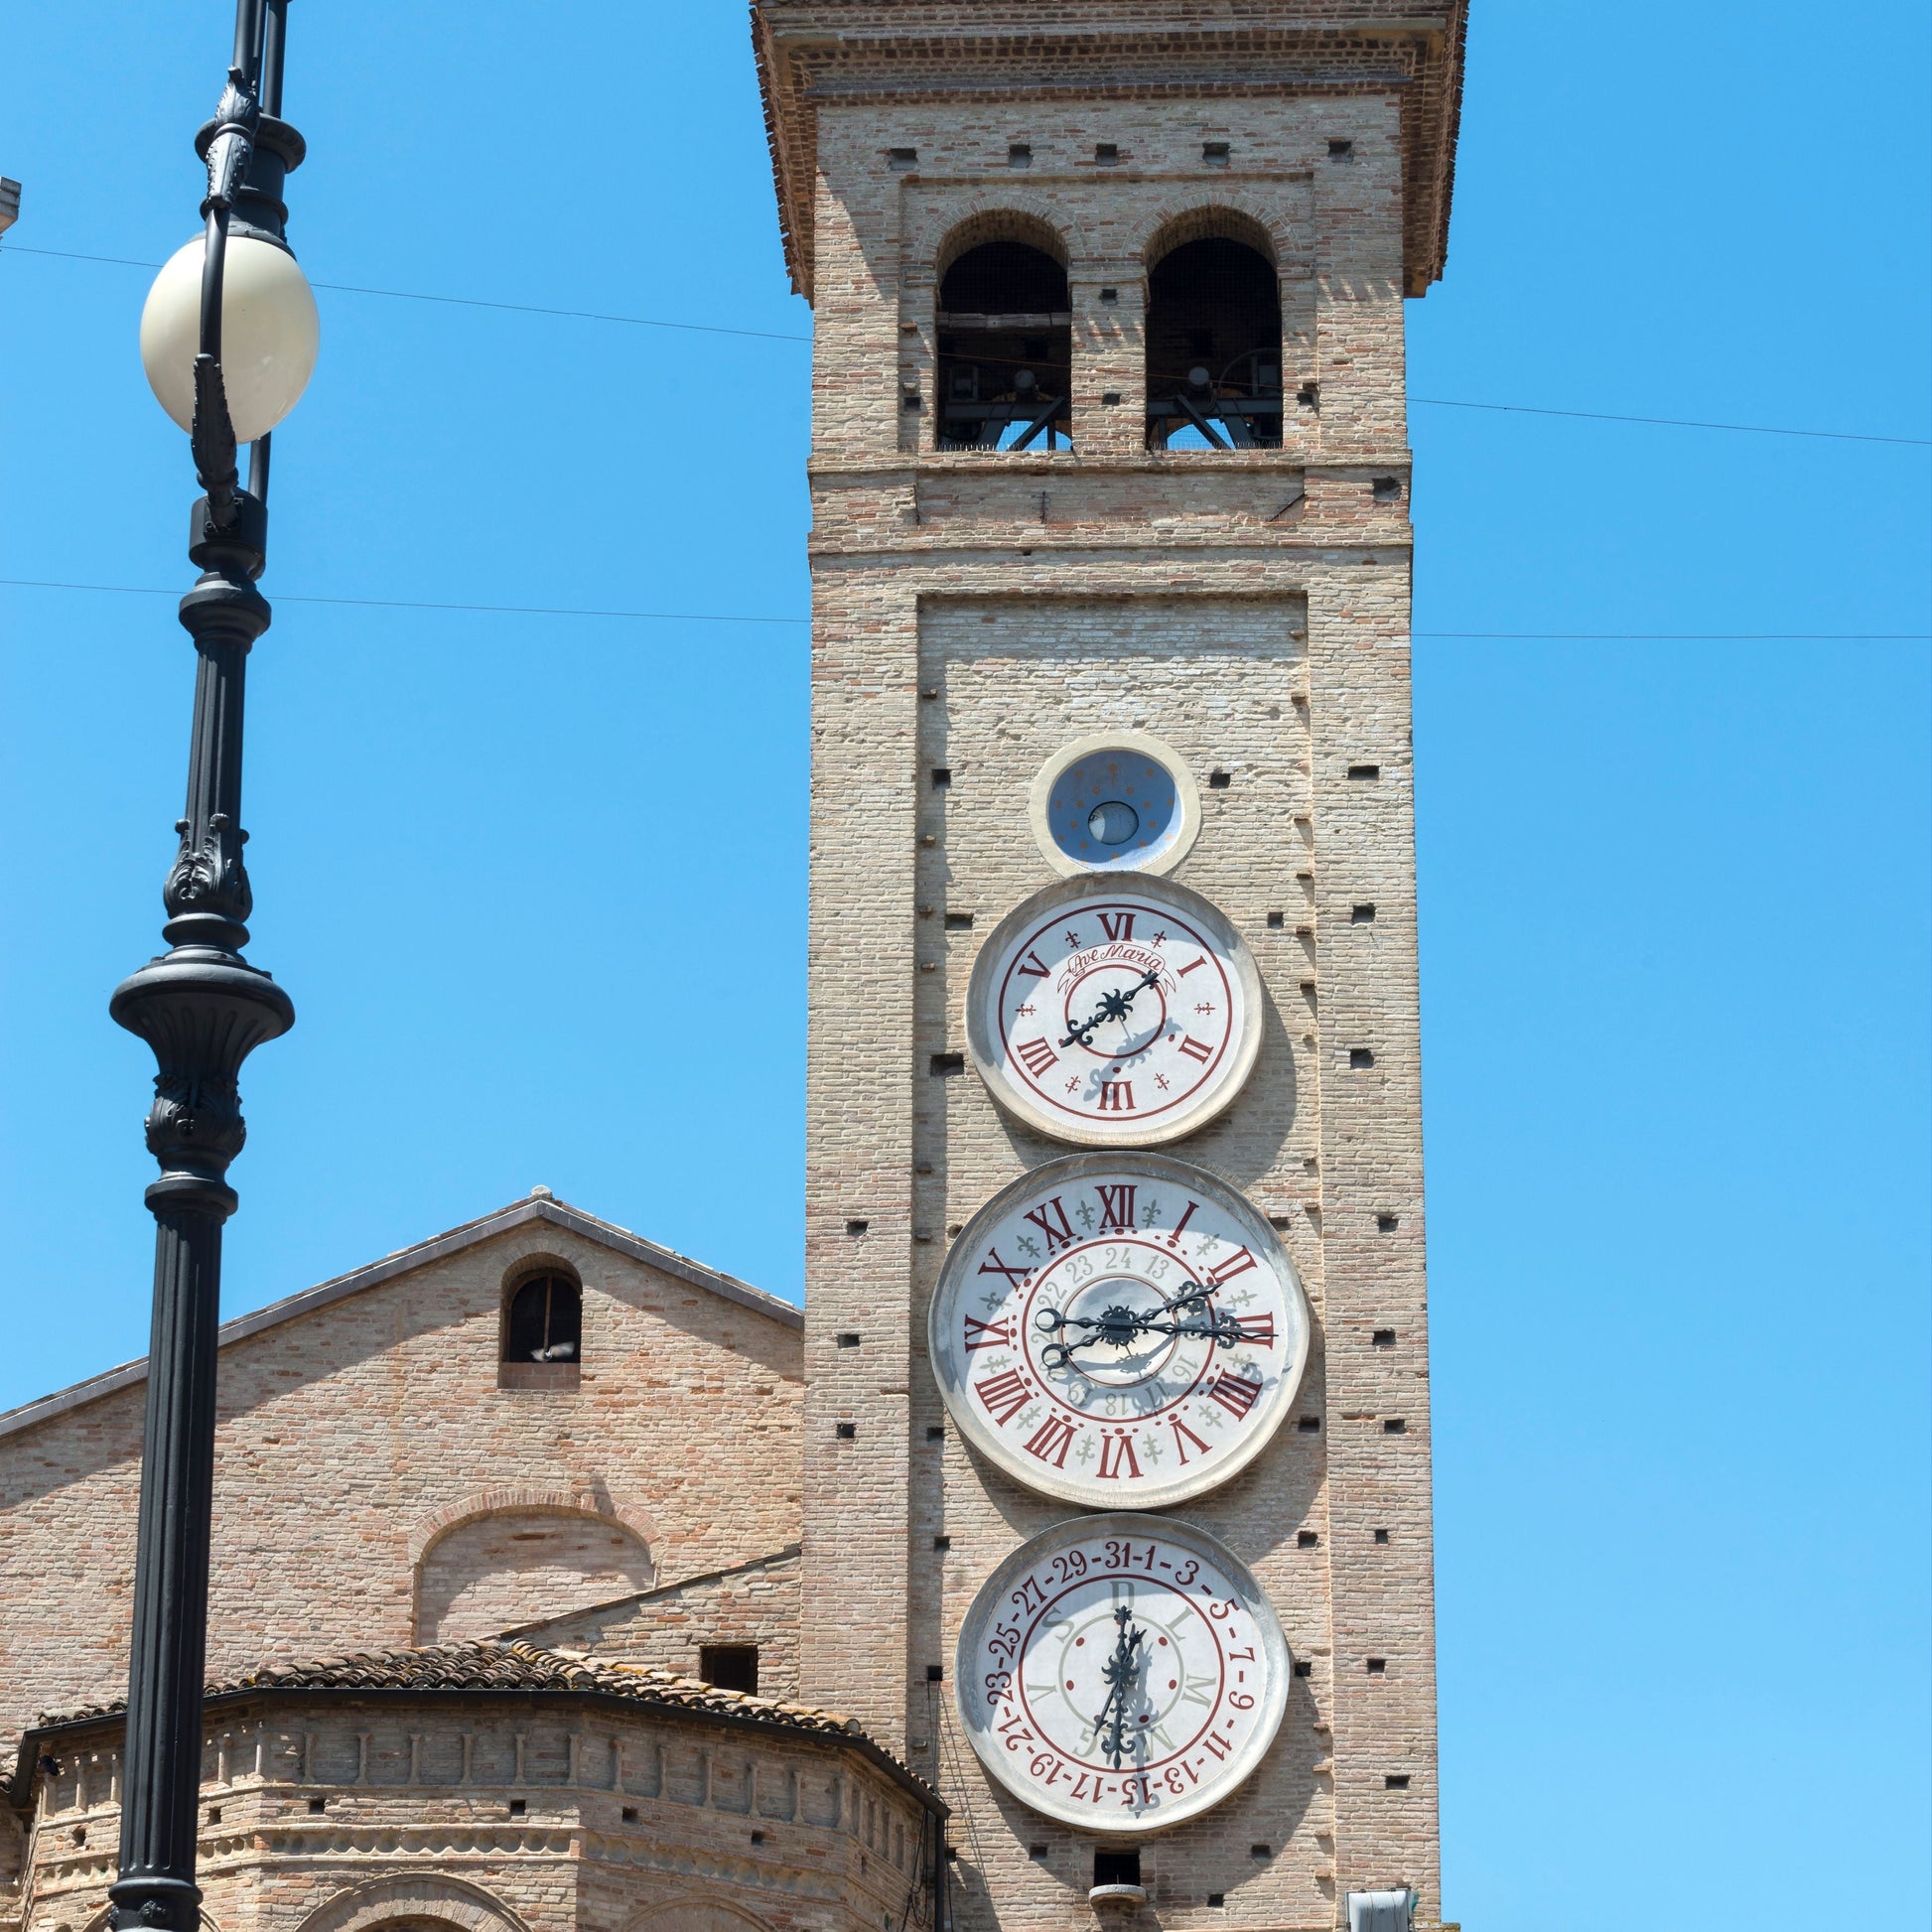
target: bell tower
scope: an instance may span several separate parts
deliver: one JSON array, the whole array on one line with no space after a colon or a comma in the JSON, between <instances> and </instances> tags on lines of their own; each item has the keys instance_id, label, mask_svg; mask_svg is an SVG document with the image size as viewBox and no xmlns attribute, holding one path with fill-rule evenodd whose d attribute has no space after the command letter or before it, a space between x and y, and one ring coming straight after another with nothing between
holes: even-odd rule
<instances>
[{"instance_id":1,"label":"bell tower","mask_svg":"<svg viewBox=\"0 0 1932 1932\"><path fill-rule=\"evenodd\" d=\"M1408 1927L1440 1923L1431 1483L1409 673L1411 551L1402 306L1442 273L1459 93L1462 10L1292 0L758 0L753 21L790 273L814 306L812 761L803 1695L850 1712L948 1800L951 1912L961 1926Z\"/></svg>"}]
</instances>

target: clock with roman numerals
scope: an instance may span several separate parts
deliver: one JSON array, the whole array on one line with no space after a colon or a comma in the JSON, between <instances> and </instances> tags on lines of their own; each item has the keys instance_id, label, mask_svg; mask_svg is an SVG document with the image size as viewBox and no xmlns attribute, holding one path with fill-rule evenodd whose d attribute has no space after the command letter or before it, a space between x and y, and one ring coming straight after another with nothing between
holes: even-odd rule
<instances>
[{"instance_id":1,"label":"clock with roman numerals","mask_svg":"<svg viewBox=\"0 0 1932 1932\"><path fill-rule=\"evenodd\" d=\"M1285 1715L1291 1671L1289 1650L1273 1610L1247 1567L1204 1531L1169 1518L1109 1512L1057 1525L1023 1545L987 1580L963 1621L956 1657L956 1691L965 1733L992 1774L1035 1810L1087 1832L1141 1834L1195 1817L1235 1791L1268 1751Z\"/></svg>"},{"instance_id":2,"label":"clock with roman numerals","mask_svg":"<svg viewBox=\"0 0 1932 1932\"><path fill-rule=\"evenodd\" d=\"M1160 1507L1199 1494L1236 1474L1266 1446L1294 1402L1308 1355L1311 1316L1294 1265L1271 1227L1243 1197L1201 1170L1158 1154L1089 1154L1049 1163L1006 1186L966 1224L947 1256L929 1311L929 1357L953 1421L978 1450L1028 1487L1085 1507Z\"/></svg>"},{"instance_id":3,"label":"clock with roman numerals","mask_svg":"<svg viewBox=\"0 0 1932 1932\"><path fill-rule=\"evenodd\" d=\"M1132 1147L1169 1143L1204 1126L1234 1100L1254 1065L1260 1039L1262 999L1258 972L1241 936L1206 899L1167 880L1097 875L1055 884L1031 897L993 930L975 961L966 996L966 1036L978 1070L1000 1106L1041 1133L1085 1145Z\"/></svg>"}]
</instances>

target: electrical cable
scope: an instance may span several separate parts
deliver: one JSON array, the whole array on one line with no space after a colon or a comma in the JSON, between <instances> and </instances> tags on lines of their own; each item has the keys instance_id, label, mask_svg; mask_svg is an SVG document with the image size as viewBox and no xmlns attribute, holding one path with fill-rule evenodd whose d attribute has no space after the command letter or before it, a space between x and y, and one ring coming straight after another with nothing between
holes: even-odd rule
<instances>
[{"instance_id":1,"label":"electrical cable","mask_svg":"<svg viewBox=\"0 0 1932 1932\"><path fill-rule=\"evenodd\" d=\"M805 345L814 340L808 335L757 331L601 312L579 311L483 299L315 281L311 286L323 290L561 319L583 320L691 333L700 333ZM1932 439L1669 418L1412 396L1410 404L1503 413L1520 413L1648 426L1681 427L1706 430L1932 448ZM0 245L0 252L154 269L161 265L150 261L33 247L17 243ZM1001 360L960 355L953 360Z\"/></svg>"}]
</instances>

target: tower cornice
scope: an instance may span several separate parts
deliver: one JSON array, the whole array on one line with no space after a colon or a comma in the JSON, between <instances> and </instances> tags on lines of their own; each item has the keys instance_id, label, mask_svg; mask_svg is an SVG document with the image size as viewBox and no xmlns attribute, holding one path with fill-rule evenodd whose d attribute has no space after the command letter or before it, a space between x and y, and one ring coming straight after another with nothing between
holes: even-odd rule
<instances>
[{"instance_id":1,"label":"tower cornice","mask_svg":"<svg viewBox=\"0 0 1932 1932\"><path fill-rule=\"evenodd\" d=\"M815 278L813 215L820 106L976 95L989 101L1065 98L1122 99L1394 93L1401 101L1405 294L1419 297L1444 272L1459 111L1467 0L1421 12L1396 0L1084 0L1019 5L1012 0L754 0L753 30L788 271L795 289L811 301Z\"/></svg>"}]
</instances>

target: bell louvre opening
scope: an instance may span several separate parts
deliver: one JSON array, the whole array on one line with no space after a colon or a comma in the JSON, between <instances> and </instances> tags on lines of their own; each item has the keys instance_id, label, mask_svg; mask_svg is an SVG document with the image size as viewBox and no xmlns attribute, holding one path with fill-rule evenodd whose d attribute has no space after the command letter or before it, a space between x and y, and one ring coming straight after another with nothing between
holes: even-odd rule
<instances>
[{"instance_id":1,"label":"bell louvre opening","mask_svg":"<svg viewBox=\"0 0 1932 1932\"><path fill-rule=\"evenodd\" d=\"M1071 449L1071 315L1066 270L1042 250L1015 241L994 241L967 250L950 266L941 283L938 310L938 447L943 450Z\"/></svg>"},{"instance_id":2,"label":"bell louvre opening","mask_svg":"<svg viewBox=\"0 0 1932 1932\"><path fill-rule=\"evenodd\" d=\"M581 1347L582 1292L578 1284L562 1273L546 1272L524 1281L513 1293L504 1326L502 1358L505 1362L575 1362Z\"/></svg>"},{"instance_id":3,"label":"bell louvre opening","mask_svg":"<svg viewBox=\"0 0 1932 1932\"><path fill-rule=\"evenodd\" d=\"M1283 397L1280 294L1275 269L1256 249L1231 239L1212 237L1182 243L1161 259L1150 276L1147 333L1148 447L1154 450L1279 448L1283 439Z\"/></svg>"}]
</instances>

